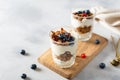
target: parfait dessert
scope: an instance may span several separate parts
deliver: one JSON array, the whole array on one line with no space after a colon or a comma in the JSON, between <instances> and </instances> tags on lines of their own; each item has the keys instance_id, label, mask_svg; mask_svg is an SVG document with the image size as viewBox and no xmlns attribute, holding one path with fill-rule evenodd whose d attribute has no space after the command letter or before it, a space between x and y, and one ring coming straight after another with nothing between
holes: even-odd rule
<instances>
[{"instance_id":1,"label":"parfait dessert","mask_svg":"<svg viewBox=\"0 0 120 80\"><path fill-rule=\"evenodd\" d=\"M68 68L72 66L74 64L76 56L77 44L77 40L75 36L73 36L75 35L66 30L62 28L61 29L57 29L50 32L50 34L51 46L53 59L56 64L62 68Z\"/></svg>"},{"instance_id":2,"label":"parfait dessert","mask_svg":"<svg viewBox=\"0 0 120 80\"><path fill-rule=\"evenodd\" d=\"M71 17L71 23L74 28L75 32L77 32L78 35L80 40L85 41L89 40L91 38L92 34L93 22L93 17L94 19L93 13L89 10L83 10L77 9L73 11Z\"/></svg>"}]
</instances>

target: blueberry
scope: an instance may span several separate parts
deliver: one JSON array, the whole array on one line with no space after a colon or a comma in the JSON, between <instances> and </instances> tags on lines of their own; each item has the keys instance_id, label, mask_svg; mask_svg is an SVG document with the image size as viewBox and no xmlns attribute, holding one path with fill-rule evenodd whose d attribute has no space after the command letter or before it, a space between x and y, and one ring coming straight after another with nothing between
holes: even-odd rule
<instances>
[{"instance_id":1,"label":"blueberry","mask_svg":"<svg viewBox=\"0 0 120 80\"><path fill-rule=\"evenodd\" d=\"M97 38L95 41L95 44L100 44L100 42Z\"/></svg>"},{"instance_id":2,"label":"blueberry","mask_svg":"<svg viewBox=\"0 0 120 80\"><path fill-rule=\"evenodd\" d=\"M62 41L63 42L67 41L66 38L63 38Z\"/></svg>"},{"instance_id":3,"label":"blueberry","mask_svg":"<svg viewBox=\"0 0 120 80\"><path fill-rule=\"evenodd\" d=\"M90 10L86 10L86 14L90 14Z\"/></svg>"},{"instance_id":4,"label":"blueberry","mask_svg":"<svg viewBox=\"0 0 120 80\"><path fill-rule=\"evenodd\" d=\"M21 76L22 79L26 79L27 77L27 76L24 72Z\"/></svg>"},{"instance_id":5,"label":"blueberry","mask_svg":"<svg viewBox=\"0 0 120 80\"><path fill-rule=\"evenodd\" d=\"M65 37L65 40L68 41L69 39L69 37Z\"/></svg>"},{"instance_id":6,"label":"blueberry","mask_svg":"<svg viewBox=\"0 0 120 80\"><path fill-rule=\"evenodd\" d=\"M66 36L64 34L60 34L57 36L61 39L62 39Z\"/></svg>"},{"instance_id":7,"label":"blueberry","mask_svg":"<svg viewBox=\"0 0 120 80\"><path fill-rule=\"evenodd\" d=\"M26 51L25 50L21 50L20 54L21 53L23 55L27 54L26 53Z\"/></svg>"},{"instance_id":8,"label":"blueberry","mask_svg":"<svg viewBox=\"0 0 120 80\"><path fill-rule=\"evenodd\" d=\"M82 11L78 11L78 14L82 14Z\"/></svg>"},{"instance_id":9,"label":"blueberry","mask_svg":"<svg viewBox=\"0 0 120 80\"><path fill-rule=\"evenodd\" d=\"M68 41L68 37L63 38L67 41Z\"/></svg>"},{"instance_id":10,"label":"blueberry","mask_svg":"<svg viewBox=\"0 0 120 80\"><path fill-rule=\"evenodd\" d=\"M106 67L105 63L100 63L99 66L102 70L103 69Z\"/></svg>"},{"instance_id":11,"label":"blueberry","mask_svg":"<svg viewBox=\"0 0 120 80\"><path fill-rule=\"evenodd\" d=\"M36 64L32 64L31 67L31 69L35 70L37 67L37 65Z\"/></svg>"},{"instance_id":12,"label":"blueberry","mask_svg":"<svg viewBox=\"0 0 120 80\"><path fill-rule=\"evenodd\" d=\"M74 39L75 38L71 37L69 39L70 43L72 41L74 41Z\"/></svg>"},{"instance_id":13,"label":"blueberry","mask_svg":"<svg viewBox=\"0 0 120 80\"><path fill-rule=\"evenodd\" d=\"M85 13L85 10L82 12Z\"/></svg>"}]
</instances>

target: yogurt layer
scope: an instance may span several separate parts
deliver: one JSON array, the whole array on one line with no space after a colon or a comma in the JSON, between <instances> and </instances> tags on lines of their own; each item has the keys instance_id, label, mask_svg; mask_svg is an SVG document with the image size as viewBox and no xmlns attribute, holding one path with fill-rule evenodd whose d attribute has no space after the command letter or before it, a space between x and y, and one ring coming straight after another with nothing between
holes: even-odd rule
<instances>
[{"instance_id":1,"label":"yogurt layer","mask_svg":"<svg viewBox=\"0 0 120 80\"><path fill-rule=\"evenodd\" d=\"M82 21L80 21L74 18L72 14L71 20L72 26L75 28L80 27L84 27L84 26L88 27L93 25L93 19L89 19L83 18Z\"/></svg>"}]
</instances>

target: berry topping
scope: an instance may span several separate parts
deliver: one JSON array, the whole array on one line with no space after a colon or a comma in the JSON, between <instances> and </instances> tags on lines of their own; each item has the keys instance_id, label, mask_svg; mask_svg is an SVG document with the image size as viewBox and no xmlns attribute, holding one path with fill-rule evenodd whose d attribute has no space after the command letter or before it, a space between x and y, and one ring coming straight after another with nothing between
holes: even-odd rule
<instances>
[{"instance_id":1,"label":"berry topping","mask_svg":"<svg viewBox=\"0 0 120 80\"><path fill-rule=\"evenodd\" d=\"M102 70L103 69L106 67L105 63L100 63L99 66Z\"/></svg>"},{"instance_id":2,"label":"berry topping","mask_svg":"<svg viewBox=\"0 0 120 80\"><path fill-rule=\"evenodd\" d=\"M24 72L21 76L22 79L26 79L27 77L27 76Z\"/></svg>"},{"instance_id":3,"label":"berry topping","mask_svg":"<svg viewBox=\"0 0 120 80\"><path fill-rule=\"evenodd\" d=\"M67 39L69 40L67 41L71 41L70 42L75 40L73 39L75 38L71 37Z\"/></svg>"},{"instance_id":4,"label":"berry topping","mask_svg":"<svg viewBox=\"0 0 120 80\"><path fill-rule=\"evenodd\" d=\"M86 14L90 14L90 10L86 10Z\"/></svg>"},{"instance_id":5,"label":"berry topping","mask_svg":"<svg viewBox=\"0 0 120 80\"><path fill-rule=\"evenodd\" d=\"M60 29L62 30L58 31L53 32L55 31L51 31L51 36L54 41L63 42L61 43L66 42L70 42L75 40L75 38L71 35L72 34L68 32L62 28Z\"/></svg>"},{"instance_id":6,"label":"berry topping","mask_svg":"<svg viewBox=\"0 0 120 80\"><path fill-rule=\"evenodd\" d=\"M78 11L78 14L82 14L82 11Z\"/></svg>"},{"instance_id":7,"label":"berry topping","mask_svg":"<svg viewBox=\"0 0 120 80\"><path fill-rule=\"evenodd\" d=\"M87 14L85 13L84 12L82 16L84 17L87 17Z\"/></svg>"},{"instance_id":8,"label":"berry topping","mask_svg":"<svg viewBox=\"0 0 120 80\"><path fill-rule=\"evenodd\" d=\"M84 53L82 53L80 57L82 58L86 58L86 54Z\"/></svg>"},{"instance_id":9,"label":"berry topping","mask_svg":"<svg viewBox=\"0 0 120 80\"><path fill-rule=\"evenodd\" d=\"M85 11L84 9L83 13L87 12Z\"/></svg>"},{"instance_id":10,"label":"berry topping","mask_svg":"<svg viewBox=\"0 0 120 80\"><path fill-rule=\"evenodd\" d=\"M20 54L21 53L23 55L27 54L26 53L26 51L25 50L21 50Z\"/></svg>"},{"instance_id":11,"label":"berry topping","mask_svg":"<svg viewBox=\"0 0 120 80\"><path fill-rule=\"evenodd\" d=\"M36 64L32 64L31 67L31 69L35 70L37 67L37 65Z\"/></svg>"},{"instance_id":12,"label":"berry topping","mask_svg":"<svg viewBox=\"0 0 120 80\"><path fill-rule=\"evenodd\" d=\"M59 33L58 38L63 39L65 38L65 35L64 34L60 34Z\"/></svg>"},{"instance_id":13,"label":"berry topping","mask_svg":"<svg viewBox=\"0 0 120 80\"><path fill-rule=\"evenodd\" d=\"M84 11L79 11L72 13L76 16L73 16L77 19L80 19L77 17L88 17L93 15L94 14L89 11L91 10L82 10ZM89 19L91 19L90 17Z\"/></svg>"},{"instance_id":14,"label":"berry topping","mask_svg":"<svg viewBox=\"0 0 120 80\"><path fill-rule=\"evenodd\" d=\"M100 44L100 42L97 38L95 41L95 44Z\"/></svg>"}]
</instances>

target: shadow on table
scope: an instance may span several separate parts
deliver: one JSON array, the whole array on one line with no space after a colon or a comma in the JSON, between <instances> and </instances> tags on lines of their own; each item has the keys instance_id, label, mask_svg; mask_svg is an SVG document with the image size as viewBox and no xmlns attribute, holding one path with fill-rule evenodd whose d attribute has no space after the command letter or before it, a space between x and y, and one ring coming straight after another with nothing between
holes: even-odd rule
<instances>
[{"instance_id":1,"label":"shadow on table","mask_svg":"<svg viewBox=\"0 0 120 80\"><path fill-rule=\"evenodd\" d=\"M38 71L38 72L42 70L39 68L37 68L36 71Z\"/></svg>"},{"instance_id":2,"label":"shadow on table","mask_svg":"<svg viewBox=\"0 0 120 80\"><path fill-rule=\"evenodd\" d=\"M31 80L31 78L27 77L27 78L23 80Z\"/></svg>"}]
</instances>

